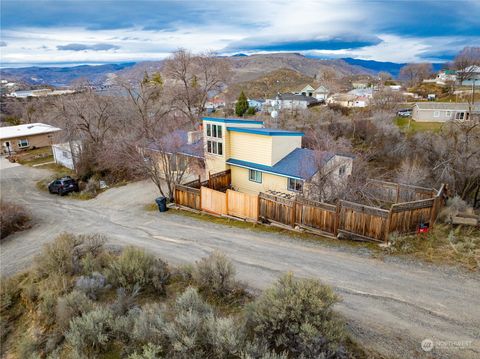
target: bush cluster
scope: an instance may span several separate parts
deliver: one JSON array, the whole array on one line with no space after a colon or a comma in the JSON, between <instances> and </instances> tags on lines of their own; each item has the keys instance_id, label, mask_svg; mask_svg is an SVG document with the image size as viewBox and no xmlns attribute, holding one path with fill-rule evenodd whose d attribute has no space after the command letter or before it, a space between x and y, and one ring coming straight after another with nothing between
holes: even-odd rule
<instances>
[{"instance_id":1,"label":"bush cluster","mask_svg":"<svg viewBox=\"0 0 480 359\"><path fill-rule=\"evenodd\" d=\"M2 200L0 203L0 235L1 239L2 239L15 232L25 229L30 219L30 217L26 209L22 206L10 202L6 202Z\"/></svg>"},{"instance_id":2,"label":"bush cluster","mask_svg":"<svg viewBox=\"0 0 480 359\"><path fill-rule=\"evenodd\" d=\"M114 355L132 359L169 358L177 359L190 358L234 359L343 358L346 354L344 325L331 308L338 300L331 289L314 280L301 280L287 274L255 300L248 296L235 278L235 268L228 258L217 252L189 267L175 270L172 277L167 263L131 246L116 254L104 249L104 239L97 236L77 236L63 234L45 248L35 261L35 270L21 276L2 281L1 302L2 331L7 328L3 338L7 343L7 348L19 357L34 358L95 358ZM30 319L30 329L19 337L9 339L14 331L8 330L18 318L14 308L22 308L24 317ZM242 301L228 301L232 294L245 296Z\"/></svg>"}]
</instances>

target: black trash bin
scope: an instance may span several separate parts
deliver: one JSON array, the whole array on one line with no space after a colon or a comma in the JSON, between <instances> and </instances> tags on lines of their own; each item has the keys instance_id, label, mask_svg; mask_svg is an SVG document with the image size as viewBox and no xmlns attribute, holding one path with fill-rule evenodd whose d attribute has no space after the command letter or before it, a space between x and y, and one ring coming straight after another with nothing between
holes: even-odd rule
<instances>
[{"instance_id":1,"label":"black trash bin","mask_svg":"<svg viewBox=\"0 0 480 359\"><path fill-rule=\"evenodd\" d=\"M162 197L164 196L160 197L159 197L155 200L158 206L160 212L166 212L168 210L167 205L167 201L166 197Z\"/></svg>"}]
</instances>

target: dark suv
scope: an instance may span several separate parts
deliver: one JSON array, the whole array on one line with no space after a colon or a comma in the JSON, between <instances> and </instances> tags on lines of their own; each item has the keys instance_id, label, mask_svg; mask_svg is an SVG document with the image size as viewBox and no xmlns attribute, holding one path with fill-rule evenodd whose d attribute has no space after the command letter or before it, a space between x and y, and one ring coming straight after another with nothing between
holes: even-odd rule
<instances>
[{"instance_id":1,"label":"dark suv","mask_svg":"<svg viewBox=\"0 0 480 359\"><path fill-rule=\"evenodd\" d=\"M67 194L71 192L78 192L79 190L78 183L72 178L68 176L54 180L48 185L48 189L50 193L56 193L62 196Z\"/></svg>"}]
</instances>

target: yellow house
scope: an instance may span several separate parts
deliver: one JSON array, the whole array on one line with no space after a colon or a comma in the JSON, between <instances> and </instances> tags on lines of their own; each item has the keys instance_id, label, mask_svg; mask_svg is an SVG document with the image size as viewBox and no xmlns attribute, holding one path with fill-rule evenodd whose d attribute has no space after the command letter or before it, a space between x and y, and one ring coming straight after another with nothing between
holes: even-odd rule
<instances>
[{"instance_id":1,"label":"yellow house","mask_svg":"<svg viewBox=\"0 0 480 359\"><path fill-rule=\"evenodd\" d=\"M304 184L309 181L324 168L330 168L331 175L340 180L352 174L352 157L301 148L303 133L278 129L264 128L262 121L256 121L237 119L204 117L203 122L203 131L206 171L211 174L229 169L231 170L231 184L234 189L242 192L256 194L260 192L279 192L293 195L300 192L304 192Z\"/></svg>"}]
</instances>

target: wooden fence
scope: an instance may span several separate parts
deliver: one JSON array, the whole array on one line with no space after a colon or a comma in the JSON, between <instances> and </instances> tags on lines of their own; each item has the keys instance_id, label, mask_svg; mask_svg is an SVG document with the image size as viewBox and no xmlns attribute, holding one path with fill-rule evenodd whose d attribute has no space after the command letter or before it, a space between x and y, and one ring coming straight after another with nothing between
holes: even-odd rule
<instances>
[{"instance_id":1,"label":"wooden fence","mask_svg":"<svg viewBox=\"0 0 480 359\"><path fill-rule=\"evenodd\" d=\"M293 227L299 227L333 237L340 235L352 239L376 241L387 241L390 234L394 232L405 234L415 233L419 225L429 223L431 228L441 208L445 204L446 190L444 186L430 198L392 204L389 210L341 200L335 205L313 201L302 198L288 199L270 194L261 193L257 196L230 190L223 192L203 186L199 189L183 186L175 186L175 199L177 204L199 210L220 215L226 215L238 217L244 219L256 220L260 219L279 223ZM395 194L395 199L402 190L398 187ZM219 180L215 185L222 187L224 183ZM416 196L423 196L422 190L418 190Z\"/></svg>"},{"instance_id":2,"label":"wooden fence","mask_svg":"<svg viewBox=\"0 0 480 359\"><path fill-rule=\"evenodd\" d=\"M368 190L370 198L379 201L389 204L394 204L404 202L408 202L432 198L437 194L435 189L417 186L395 183L372 179L368 179Z\"/></svg>"}]
</instances>

